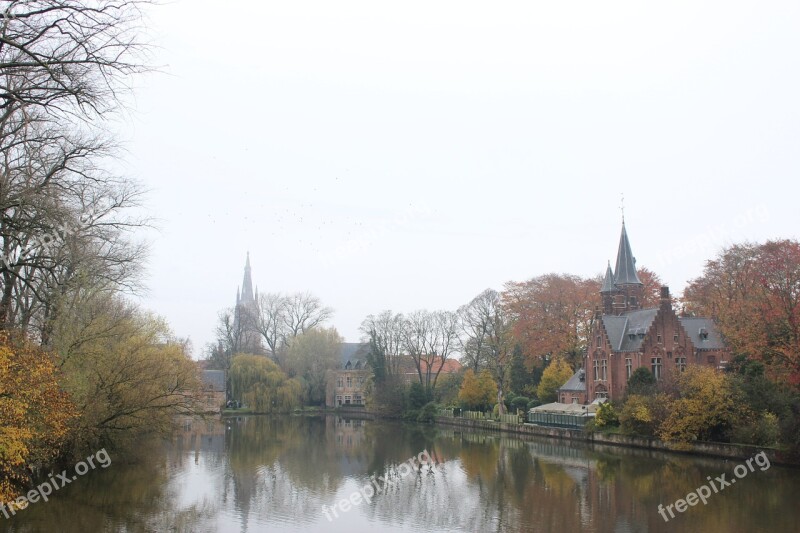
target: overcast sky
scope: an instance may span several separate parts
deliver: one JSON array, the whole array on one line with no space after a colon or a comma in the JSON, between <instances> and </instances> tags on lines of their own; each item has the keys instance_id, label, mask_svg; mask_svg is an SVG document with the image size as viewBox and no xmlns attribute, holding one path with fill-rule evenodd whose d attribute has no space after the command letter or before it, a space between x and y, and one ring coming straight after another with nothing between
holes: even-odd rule
<instances>
[{"instance_id":1,"label":"overcast sky","mask_svg":"<svg viewBox=\"0 0 800 533\"><path fill-rule=\"evenodd\" d=\"M732 242L798 237L800 171L800 2L453 2L176 0L149 11L149 27L162 73L139 79L132 116L124 126L127 171L149 188L148 207L161 228L147 237L152 243L144 305L168 319L177 335L191 337L197 358L212 337L218 311L233 304L249 250L254 280L261 292L311 291L336 310L332 323L348 341L357 341L362 318L382 310L455 309L484 289L550 272L595 276L615 257L620 228L620 196L624 193L627 228L638 264L655 270L676 293L701 272L704 261Z\"/></svg>"}]
</instances>

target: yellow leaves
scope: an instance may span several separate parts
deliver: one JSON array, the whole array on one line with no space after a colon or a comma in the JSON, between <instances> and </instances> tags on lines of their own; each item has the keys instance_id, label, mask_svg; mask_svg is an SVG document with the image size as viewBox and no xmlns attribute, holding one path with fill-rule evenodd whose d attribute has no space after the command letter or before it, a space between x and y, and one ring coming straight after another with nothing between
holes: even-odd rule
<instances>
[{"instance_id":1,"label":"yellow leaves","mask_svg":"<svg viewBox=\"0 0 800 533\"><path fill-rule=\"evenodd\" d=\"M295 379L289 379L274 362L265 356L249 355L239 355L234 357L229 373L232 394L250 408L255 411L264 413L273 412L287 412L300 405L302 390L300 382Z\"/></svg>"},{"instance_id":2,"label":"yellow leaves","mask_svg":"<svg viewBox=\"0 0 800 533\"><path fill-rule=\"evenodd\" d=\"M557 390L572 377L573 371L567 362L561 357L556 357L544 371L541 380L537 389L537 396L542 403L552 402L556 400Z\"/></svg>"},{"instance_id":3,"label":"yellow leaves","mask_svg":"<svg viewBox=\"0 0 800 533\"><path fill-rule=\"evenodd\" d=\"M46 462L57 454L70 429L70 423L75 416L74 408L68 396L59 386L59 373L51 357L33 346L24 339L10 341L7 335L0 333L0 501L9 501L15 497L17 488L27 481L29 474L28 465Z\"/></svg>"},{"instance_id":4,"label":"yellow leaves","mask_svg":"<svg viewBox=\"0 0 800 533\"><path fill-rule=\"evenodd\" d=\"M484 408L492 404L496 398L497 390L497 385L488 370L482 370L477 377L472 369L468 369L464 375L461 388L458 395L459 401L468 408L473 409L479 409Z\"/></svg>"},{"instance_id":5,"label":"yellow leaves","mask_svg":"<svg viewBox=\"0 0 800 533\"><path fill-rule=\"evenodd\" d=\"M692 366L678 376L677 381L680 397L672 403L671 413L660 427L659 435L662 439L680 442L689 442L695 440L712 440L731 425L738 413L730 383L725 375L712 368L700 366Z\"/></svg>"}]
</instances>

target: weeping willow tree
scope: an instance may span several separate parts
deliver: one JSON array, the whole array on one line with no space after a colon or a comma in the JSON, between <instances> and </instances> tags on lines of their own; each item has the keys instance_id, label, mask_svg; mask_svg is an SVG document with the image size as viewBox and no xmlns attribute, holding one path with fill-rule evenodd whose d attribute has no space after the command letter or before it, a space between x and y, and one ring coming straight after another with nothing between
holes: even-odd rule
<instances>
[{"instance_id":1,"label":"weeping willow tree","mask_svg":"<svg viewBox=\"0 0 800 533\"><path fill-rule=\"evenodd\" d=\"M255 412L266 413L287 412L301 405L302 387L299 381L290 378L272 361L264 356L248 355L239 355L234 357L229 373L231 391L234 398L240 401Z\"/></svg>"}]
</instances>

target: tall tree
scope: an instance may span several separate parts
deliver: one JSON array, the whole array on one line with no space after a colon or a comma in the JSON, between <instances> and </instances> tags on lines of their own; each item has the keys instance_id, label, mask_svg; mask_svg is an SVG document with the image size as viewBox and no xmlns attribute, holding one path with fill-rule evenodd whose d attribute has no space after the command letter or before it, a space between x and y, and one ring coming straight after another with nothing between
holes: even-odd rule
<instances>
[{"instance_id":1,"label":"tall tree","mask_svg":"<svg viewBox=\"0 0 800 533\"><path fill-rule=\"evenodd\" d=\"M404 318L402 314L395 314L390 310L386 310L376 315L370 315L365 318L360 327L364 340L370 343L370 361L376 380L381 381L399 375L401 371L402 360L405 355L404 348Z\"/></svg>"},{"instance_id":2,"label":"tall tree","mask_svg":"<svg viewBox=\"0 0 800 533\"><path fill-rule=\"evenodd\" d=\"M422 310L411 313L404 319L403 338L404 350L410 355L416 368L420 384L428 391L432 391L447 360L455 351L457 336L458 321L456 313L445 311L439 311L431 312Z\"/></svg>"},{"instance_id":3,"label":"tall tree","mask_svg":"<svg viewBox=\"0 0 800 533\"><path fill-rule=\"evenodd\" d=\"M546 274L521 283L509 282L502 294L503 305L513 322L513 335L533 365L541 366L546 357L565 357L573 364L578 365L582 359L594 317L594 310L599 303L599 282L594 279L583 279L577 276L564 274Z\"/></svg>"},{"instance_id":4,"label":"tall tree","mask_svg":"<svg viewBox=\"0 0 800 533\"><path fill-rule=\"evenodd\" d=\"M335 328L317 328L309 330L297 336L288 348L287 363L292 375L303 380L305 401L309 404L316 405L324 405L325 399L328 372L338 365L343 338L339 335Z\"/></svg>"}]
</instances>

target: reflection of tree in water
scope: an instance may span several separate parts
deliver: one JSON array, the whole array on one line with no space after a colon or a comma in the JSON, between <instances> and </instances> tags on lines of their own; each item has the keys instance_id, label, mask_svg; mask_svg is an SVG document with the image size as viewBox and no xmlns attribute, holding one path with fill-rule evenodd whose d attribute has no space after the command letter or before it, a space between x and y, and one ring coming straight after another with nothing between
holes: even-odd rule
<instances>
[{"instance_id":1,"label":"reflection of tree in water","mask_svg":"<svg viewBox=\"0 0 800 533\"><path fill-rule=\"evenodd\" d=\"M797 511L787 508L788 495L800 492L800 481L793 470L772 469L749 474L747 479L712 497L707 506L698 505L667 524L657 513L658 504L668 505L708 481L705 477L731 473L738 462L662 454L641 450L595 447L549 439L526 439L396 423L348 420L332 417L249 417L183 426L169 447L141 448L144 459L130 465L112 456L113 466L82 478L58 492L46 505L36 504L8 523L18 531L166 531L215 531L220 525L241 530L323 530L327 524L320 510L350 496L350 489L368 484L372 475L390 478L392 486L339 518L342 526L362 514L380 529L382 525L409 530L516 531L661 531L796 530ZM436 468L410 471L401 464L426 449L439 464Z\"/></svg>"},{"instance_id":2,"label":"reflection of tree in water","mask_svg":"<svg viewBox=\"0 0 800 533\"><path fill-rule=\"evenodd\" d=\"M136 456L124 460L111 454L112 463L108 468L95 471L78 478L52 494L48 502L39 502L30 506L7 523L12 531L23 532L57 531L66 532L78 532L116 530L125 531L166 531L177 525L177 531L196 531L202 529L201 524L212 517L213 505L193 505L180 509L178 503L181 486L170 486L169 480L170 468L166 449L160 441L141 442Z\"/></svg>"}]
</instances>

